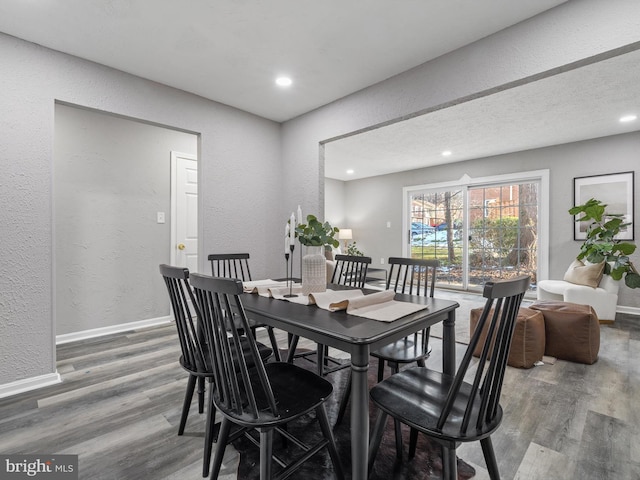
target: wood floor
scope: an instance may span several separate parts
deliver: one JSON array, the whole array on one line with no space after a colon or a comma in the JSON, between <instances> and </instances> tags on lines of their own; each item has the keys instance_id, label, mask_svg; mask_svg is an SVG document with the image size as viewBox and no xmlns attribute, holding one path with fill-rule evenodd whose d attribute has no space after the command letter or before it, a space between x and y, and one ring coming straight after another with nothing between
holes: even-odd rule
<instances>
[{"instance_id":1,"label":"wood floor","mask_svg":"<svg viewBox=\"0 0 640 480\"><path fill-rule=\"evenodd\" d=\"M201 479L204 419L193 406L184 437L176 435L187 376L177 363L178 347L173 325L58 346L58 370L62 375L64 383L0 400L0 453L78 454L80 479ZM640 479L640 317L619 314L615 324L602 327L600 357L597 363L590 366L561 361L527 370L508 368L502 402L505 412L503 424L493 438L502 479L598 480ZM479 445L473 444L459 447L458 455L477 469L476 479L488 479ZM222 479L234 480L238 456L229 448ZM439 368L440 340L433 339L434 352L428 363L435 368ZM468 322L468 316L458 315L458 322ZM466 346L459 344L458 359Z\"/></svg>"}]
</instances>

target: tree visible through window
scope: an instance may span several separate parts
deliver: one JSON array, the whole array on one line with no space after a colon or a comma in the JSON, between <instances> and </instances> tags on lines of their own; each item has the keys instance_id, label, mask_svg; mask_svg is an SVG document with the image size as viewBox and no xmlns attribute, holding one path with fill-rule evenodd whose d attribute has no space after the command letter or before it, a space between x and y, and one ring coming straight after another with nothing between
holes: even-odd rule
<instances>
[{"instance_id":1,"label":"tree visible through window","mask_svg":"<svg viewBox=\"0 0 640 480\"><path fill-rule=\"evenodd\" d=\"M533 285L537 275L538 198L538 182L501 184L439 191L426 191L411 194L411 229L409 233L411 257L438 259L441 263L438 282L471 289L480 288L486 281L513 277L524 274L531 275Z\"/></svg>"}]
</instances>

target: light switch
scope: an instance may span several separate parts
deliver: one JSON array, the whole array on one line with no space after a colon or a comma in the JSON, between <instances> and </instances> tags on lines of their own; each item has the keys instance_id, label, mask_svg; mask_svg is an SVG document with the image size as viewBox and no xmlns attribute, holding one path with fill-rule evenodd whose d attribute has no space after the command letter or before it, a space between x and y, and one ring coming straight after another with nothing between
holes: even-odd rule
<instances>
[{"instance_id":1,"label":"light switch","mask_svg":"<svg viewBox=\"0 0 640 480\"><path fill-rule=\"evenodd\" d=\"M164 224L165 222L165 212L157 212L157 223L160 224Z\"/></svg>"},{"instance_id":2,"label":"light switch","mask_svg":"<svg viewBox=\"0 0 640 480\"><path fill-rule=\"evenodd\" d=\"M391 222L389 221L388 220L386 224L387 228L391 228Z\"/></svg>"}]
</instances>

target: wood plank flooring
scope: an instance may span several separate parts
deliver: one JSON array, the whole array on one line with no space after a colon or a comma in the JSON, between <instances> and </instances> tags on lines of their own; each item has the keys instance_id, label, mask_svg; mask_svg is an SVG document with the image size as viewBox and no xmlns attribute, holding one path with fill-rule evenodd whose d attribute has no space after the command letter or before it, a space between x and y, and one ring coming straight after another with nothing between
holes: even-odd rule
<instances>
[{"instance_id":1,"label":"wood plank flooring","mask_svg":"<svg viewBox=\"0 0 640 480\"><path fill-rule=\"evenodd\" d=\"M64 379L61 384L0 400L0 452L4 454L23 453L79 454L80 479L201 479L204 426L204 415L197 415L197 405L193 405L184 436L178 437L177 430L187 376L177 362L179 351L174 326L170 325L63 345L57 348L58 369ZM526 370L509 368L502 397L505 419L493 439L503 479L534 480L538 479L575 480L640 479L640 317L619 314L614 325L602 325L600 358L593 366L560 361ZM476 468L478 480L488 479L479 445L472 444L459 447L458 455ZM221 479L235 480L238 458L233 449L228 448ZM435 337L430 366L440 368L441 342ZM458 315L459 324L468 325L468 313L461 311ZM284 347L286 335L279 331L279 340ZM465 346L459 344L458 359L462 356Z\"/></svg>"}]
</instances>

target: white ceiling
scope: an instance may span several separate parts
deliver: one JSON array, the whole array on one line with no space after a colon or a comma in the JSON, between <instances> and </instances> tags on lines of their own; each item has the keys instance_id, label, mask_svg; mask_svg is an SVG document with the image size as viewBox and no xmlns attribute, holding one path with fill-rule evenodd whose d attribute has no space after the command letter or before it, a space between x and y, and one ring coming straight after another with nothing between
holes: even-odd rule
<instances>
[{"instance_id":1,"label":"white ceiling","mask_svg":"<svg viewBox=\"0 0 640 480\"><path fill-rule=\"evenodd\" d=\"M285 121L350 94L552 8L567 0L201 0L0 0L0 31L48 47L146 78L277 121ZM348 180L621 133L640 128L636 123L624 126L617 122L618 116L632 111L640 115L640 54L632 53L378 129L325 145L325 173L327 177ZM286 90L274 85L275 76L289 74L295 83ZM440 156L444 149L454 152L449 158ZM356 170L352 176L345 173L347 167Z\"/></svg>"},{"instance_id":2,"label":"white ceiling","mask_svg":"<svg viewBox=\"0 0 640 480\"><path fill-rule=\"evenodd\" d=\"M376 83L526 19L562 3L566 0L246 0L1 0L0 5L0 31L45 46L193 93L277 121L285 121ZM275 86L274 78L282 73L292 77L294 84L285 90Z\"/></svg>"},{"instance_id":3,"label":"white ceiling","mask_svg":"<svg viewBox=\"0 0 640 480\"><path fill-rule=\"evenodd\" d=\"M640 130L640 120L624 124L618 121L621 116L640 113L640 51L635 51L559 74L397 123L325 144L325 176L345 181L402 171L561 144ZM447 149L453 154L446 158L440 154ZM347 169L354 169L354 174L347 174Z\"/></svg>"}]
</instances>

